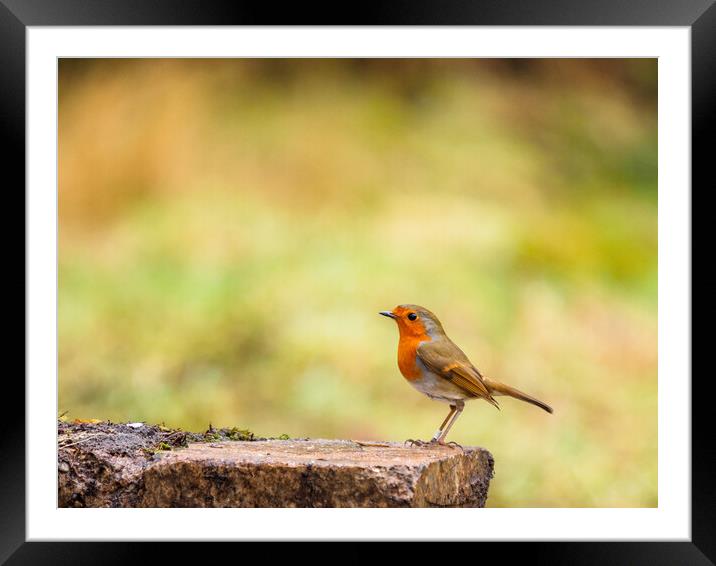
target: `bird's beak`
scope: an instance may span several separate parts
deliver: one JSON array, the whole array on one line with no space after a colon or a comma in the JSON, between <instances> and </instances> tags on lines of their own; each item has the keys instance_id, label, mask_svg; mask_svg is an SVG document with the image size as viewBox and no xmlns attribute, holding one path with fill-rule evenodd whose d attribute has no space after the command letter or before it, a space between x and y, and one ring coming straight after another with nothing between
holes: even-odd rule
<instances>
[{"instance_id":1,"label":"bird's beak","mask_svg":"<svg viewBox=\"0 0 716 566\"><path fill-rule=\"evenodd\" d=\"M392 312L388 311L380 311L379 314L390 318L396 319L397 317Z\"/></svg>"}]
</instances>

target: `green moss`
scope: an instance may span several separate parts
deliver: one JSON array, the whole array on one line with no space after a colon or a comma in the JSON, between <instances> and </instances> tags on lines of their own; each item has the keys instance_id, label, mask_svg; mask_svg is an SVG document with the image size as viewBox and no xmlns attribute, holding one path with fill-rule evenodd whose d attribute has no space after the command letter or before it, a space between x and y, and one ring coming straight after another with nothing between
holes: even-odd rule
<instances>
[{"instance_id":1,"label":"green moss","mask_svg":"<svg viewBox=\"0 0 716 566\"><path fill-rule=\"evenodd\" d=\"M208 429L202 435L201 441L210 442L216 442L225 440L238 441L249 441L258 440L258 439L253 432L247 429L241 429L235 426L231 428L214 429L212 425L210 424Z\"/></svg>"},{"instance_id":2,"label":"green moss","mask_svg":"<svg viewBox=\"0 0 716 566\"><path fill-rule=\"evenodd\" d=\"M239 429L236 427L231 428L227 435L230 440L241 441L250 441L255 439L254 434L250 430L244 429Z\"/></svg>"}]
</instances>

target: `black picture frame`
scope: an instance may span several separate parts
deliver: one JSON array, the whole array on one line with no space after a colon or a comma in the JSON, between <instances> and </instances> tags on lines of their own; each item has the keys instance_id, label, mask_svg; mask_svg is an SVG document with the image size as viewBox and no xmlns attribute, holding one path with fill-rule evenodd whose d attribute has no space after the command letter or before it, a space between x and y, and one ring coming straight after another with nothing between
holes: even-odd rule
<instances>
[{"instance_id":1,"label":"black picture frame","mask_svg":"<svg viewBox=\"0 0 716 566\"><path fill-rule=\"evenodd\" d=\"M404 0L348 6L336 2L330 5L295 3L276 4L213 0L0 0L0 136L4 137L3 167L6 181L10 172L17 185L25 184L25 35L27 26L208 25L457 25L650 26L686 26L691 28L692 77L692 185L706 185L710 162L716 110L716 8L713 0L565 0L547 2L539 0L445 0L431 2L424 0ZM712 424L708 387L710 374L692 375L692 537L690 542L559 542L479 543L473 559L509 561L527 556L531 563L560 564L712 564L716 563L716 445L711 437ZM0 436L0 564L77 564L145 562L159 549L163 560L200 560L207 550L199 545L176 545L140 543L25 542L25 439L17 423L25 423L25 403L5 402L4 421L13 423L12 432ZM353 562L373 559L373 551L357 543L347 559ZM4 390L9 401L10 380L20 386L19 374L6 375ZM459 546L440 551L448 561ZM25 394L21 385L14 400ZM6 192L16 185L8 182Z\"/></svg>"}]
</instances>

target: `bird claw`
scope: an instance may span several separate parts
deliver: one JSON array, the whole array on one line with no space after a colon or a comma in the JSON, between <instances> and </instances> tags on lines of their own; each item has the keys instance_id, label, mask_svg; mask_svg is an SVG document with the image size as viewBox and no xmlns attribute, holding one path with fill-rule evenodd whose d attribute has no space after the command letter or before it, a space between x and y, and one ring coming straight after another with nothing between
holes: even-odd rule
<instances>
[{"instance_id":1,"label":"bird claw","mask_svg":"<svg viewBox=\"0 0 716 566\"><path fill-rule=\"evenodd\" d=\"M417 439L418 440L411 439L407 439L404 443L404 445L411 446L423 447L428 446L435 443L434 442L434 441L427 442Z\"/></svg>"},{"instance_id":2,"label":"bird claw","mask_svg":"<svg viewBox=\"0 0 716 566\"><path fill-rule=\"evenodd\" d=\"M404 442L404 445L409 446L423 447L438 446L443 446L453 448L457 448L464 452L464 448L458 443L453 441L449 442L442 442L435 439L431 439L430 441L425 441L419 440L409 439Z\"/></svg>"}]
</instances>

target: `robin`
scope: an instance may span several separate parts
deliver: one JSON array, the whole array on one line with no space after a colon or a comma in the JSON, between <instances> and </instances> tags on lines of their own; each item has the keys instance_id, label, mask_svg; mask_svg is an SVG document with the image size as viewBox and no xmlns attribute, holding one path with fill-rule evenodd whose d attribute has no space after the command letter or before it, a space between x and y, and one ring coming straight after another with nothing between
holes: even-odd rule
<instances>
[{"instance_id":1,"label":"robin","mask_svg":"<svg viewBox=\"0 0 716 566\"><path fill-rule=\"evenodd\" d=\"M483 399L499 409L495 396L506 395L537 406L551 414L554 410L545 403L512 387L482 375L458 346L454 344L446 334L438 318L429 309L416 305L406 304L397 306L391 311L383 311L379 313L396 321L399 329L398 366L402 374L413 387L430 398L450 405L450 412L432 438L430 444L446 445L444 441L450 429L463 410L466 399ZM423 445L428 443L410 440L412 444Z\"/></svg>"}]
</instances>

